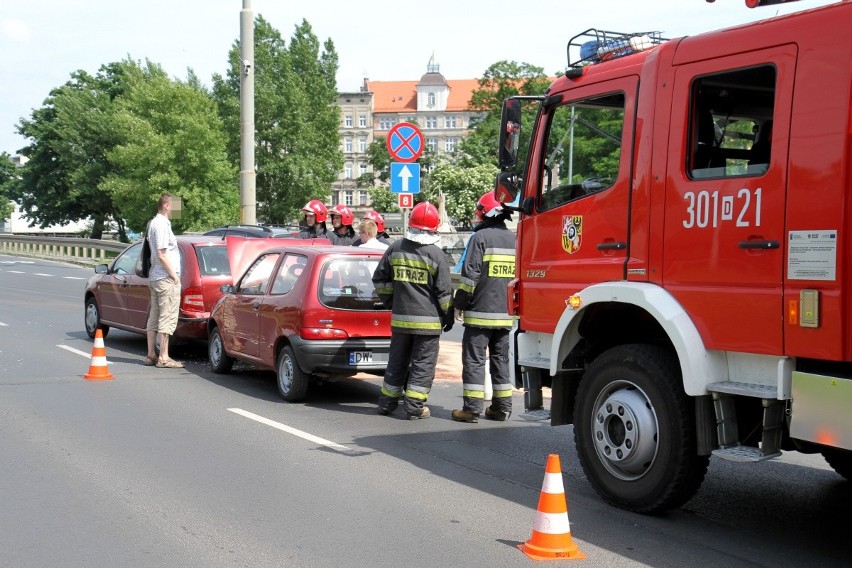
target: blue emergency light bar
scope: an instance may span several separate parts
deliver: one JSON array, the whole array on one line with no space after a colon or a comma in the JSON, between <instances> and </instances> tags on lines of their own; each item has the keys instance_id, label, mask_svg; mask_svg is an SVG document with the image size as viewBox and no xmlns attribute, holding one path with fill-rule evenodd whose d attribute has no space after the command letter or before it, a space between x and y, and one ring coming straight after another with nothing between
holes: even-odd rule
<instances>
[{"instance_id":1,"label":"blue emergency light bar","mask_svg":"<svg viewBox=\"0 0 852 568\"><path fill-rule=\"evenodd\" d=\"M587 65L608 61L643 51L669 40L661 37L661 32L648 32L626 33L601 30L591 28L569 39L567 50L568 68L577 68Z\"/></svg>"}]
</instances>

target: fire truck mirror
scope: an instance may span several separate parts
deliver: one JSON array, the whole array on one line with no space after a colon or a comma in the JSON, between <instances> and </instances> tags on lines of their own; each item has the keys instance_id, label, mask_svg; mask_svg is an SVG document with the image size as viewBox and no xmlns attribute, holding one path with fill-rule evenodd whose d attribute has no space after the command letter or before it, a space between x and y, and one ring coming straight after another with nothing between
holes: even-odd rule
<instances>
[{"instance_id":1,"label":"fire truck mirror","mask_svg":"<svg viewBox=\"0 0 852 568\"><path fill-rule=\"evenodd\" d=\"M505 204L513 203L520 192L521 184L519 176L511 172L503 172L498 174L496 179L495 196L498 202Z\"/></svg>"},{"instance_id":2,"label":"fire truck mirror","mask_svg":"<svg viewBox=\"0 0 852 568\"><path fill-rule=\"evenodd\" d=\"M504 170L509 169L515 166L517 162L519 144L521 127L521 104L518 99L510 98L504 99L501 120L499 155L499 166Z\"/></svg>"}]
</instances>

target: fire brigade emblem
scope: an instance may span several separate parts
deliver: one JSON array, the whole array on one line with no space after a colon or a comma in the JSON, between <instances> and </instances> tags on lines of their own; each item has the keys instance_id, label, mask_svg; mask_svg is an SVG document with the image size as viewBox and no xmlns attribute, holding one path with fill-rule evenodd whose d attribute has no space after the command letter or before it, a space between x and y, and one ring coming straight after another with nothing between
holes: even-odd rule
<instances>
[{"instance_id":1,"label":"fire brigade emblem","mask_svg":"<svg viewBox=\"0 0 852 568\"><path fill-rule=\"evenodd\" d=\"M570 254L577 252L581 246L582 236L582 216L563 216L562 233L562 246L564 250Z\"/></svg>"}]
</instances>

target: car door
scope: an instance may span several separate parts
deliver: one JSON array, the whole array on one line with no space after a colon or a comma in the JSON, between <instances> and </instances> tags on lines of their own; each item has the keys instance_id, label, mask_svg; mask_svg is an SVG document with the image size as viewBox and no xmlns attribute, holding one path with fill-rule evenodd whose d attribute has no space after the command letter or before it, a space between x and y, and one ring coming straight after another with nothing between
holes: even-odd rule
<instances>
[{"instance_id":1,"label":"car door","mask_svg":"<svg viewBox=\"0 0 852 568\"><path fill-rule=\"evenodd\" d=\"M797 48L790 45L681 65L676 72L672 98L683 103L681 110L672 114L665 206L665 249L662 271L665 285L690 314L708 348L756 353L777 353L783 350L783 283L788 143ZM761 147L761 133L771 148Z\"/></svg>"},{"instance_id":2,"label":"car door","mask_svg":"<svg viewBox=\"0 0 852 568\"><path fill-rule=\"evenodd\" d=\"M264 296L258 311L258 357L264 366L274 367L276 355L274 351L279 336L297 333L300 320L300 314L306 302L304 295L306 288L304 281L308 279L308 259L304 255L289 253L284 255L277 268L268 294Z\"/></svg>"},{"instance_id":3,"label":"car door","mask_svg":"<svg viewBox=\"0 0 852 568\"><path fill-rule=\"evenodd\" d=\"M631 153L637 84L635 75L568 90L549 98L540 119L547 121L546 136L537 162L529 165L534 185L528 187L526 196L535 198L534 212L523 219L519 227L520 238L535 245L521 247L517 274L521 282L521 308L523 329L552 333L567 297L592 283L624 279L628 247L628 222L631 180Z\"/></svg>"},{"instance_id":4,"label":"car door","mask_svg":"<svg viewBox=\"0 0 852 568\"><path fill-rule=\"evenodd\" d=\"M260 310L264 300L264 296L269 289L275 267L280 257L280 253L273 252L261 255L253 262L238 283L234 294L228 298L228 312L224 319L223 340L228 351L240 354L241 358L248 360L257 361L259 354L258 346L259 322Z\"/></svg>"},{"instance_id":5,"label":"car door","mask_svg":"<svg viewBox=\"0 0 852 568\"><path fill-rule=\"evenodd\" d=\"M138 329L144 329L144 323L140 324L138 313L140 306L134 300L135 296L133 287L137 286L140 280L144 280L147 289L147 279L142 279L135 274L135 266L142 247L141 242L129 247L118 256L110 266L108 273L104 276L98 284L98 294L102 320L111 324L115 324L121 327L132 327ZM147 299L146 298L144 310L147 314Z\"/></svg>"}]
</instances>

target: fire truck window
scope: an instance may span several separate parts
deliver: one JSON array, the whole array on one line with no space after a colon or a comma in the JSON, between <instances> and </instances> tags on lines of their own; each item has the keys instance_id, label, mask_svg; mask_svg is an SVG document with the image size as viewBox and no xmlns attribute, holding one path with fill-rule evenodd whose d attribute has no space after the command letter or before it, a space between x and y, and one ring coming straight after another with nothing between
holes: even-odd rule
<instances>
[{"instance_id":1,"label":"fire truck window","mask_svg":"<svg viewBox=\"0 0 852 568\"><path fill-rule=\"evenodd\" d=\"M697 179L763 175L768 169L771 162L771 140L776 82L776 70L771 64L699 77L693 83L691 94L691 118L687 168L690 178Z\"/></svg>"},{"instance_id":2,"label":"fire truck window","mask_svg":"<svg viewBox=\"0 0 852 568\"><path fill-rule=\"evenodd\" d=\"M541 171L539 209L547 210L604 190L612 186L618 175L621 151L621 141L624 123L624 94L619 93L575 102L554 108L551 113L547 143L547 151Z\"/></svg>"}]
</instances>

